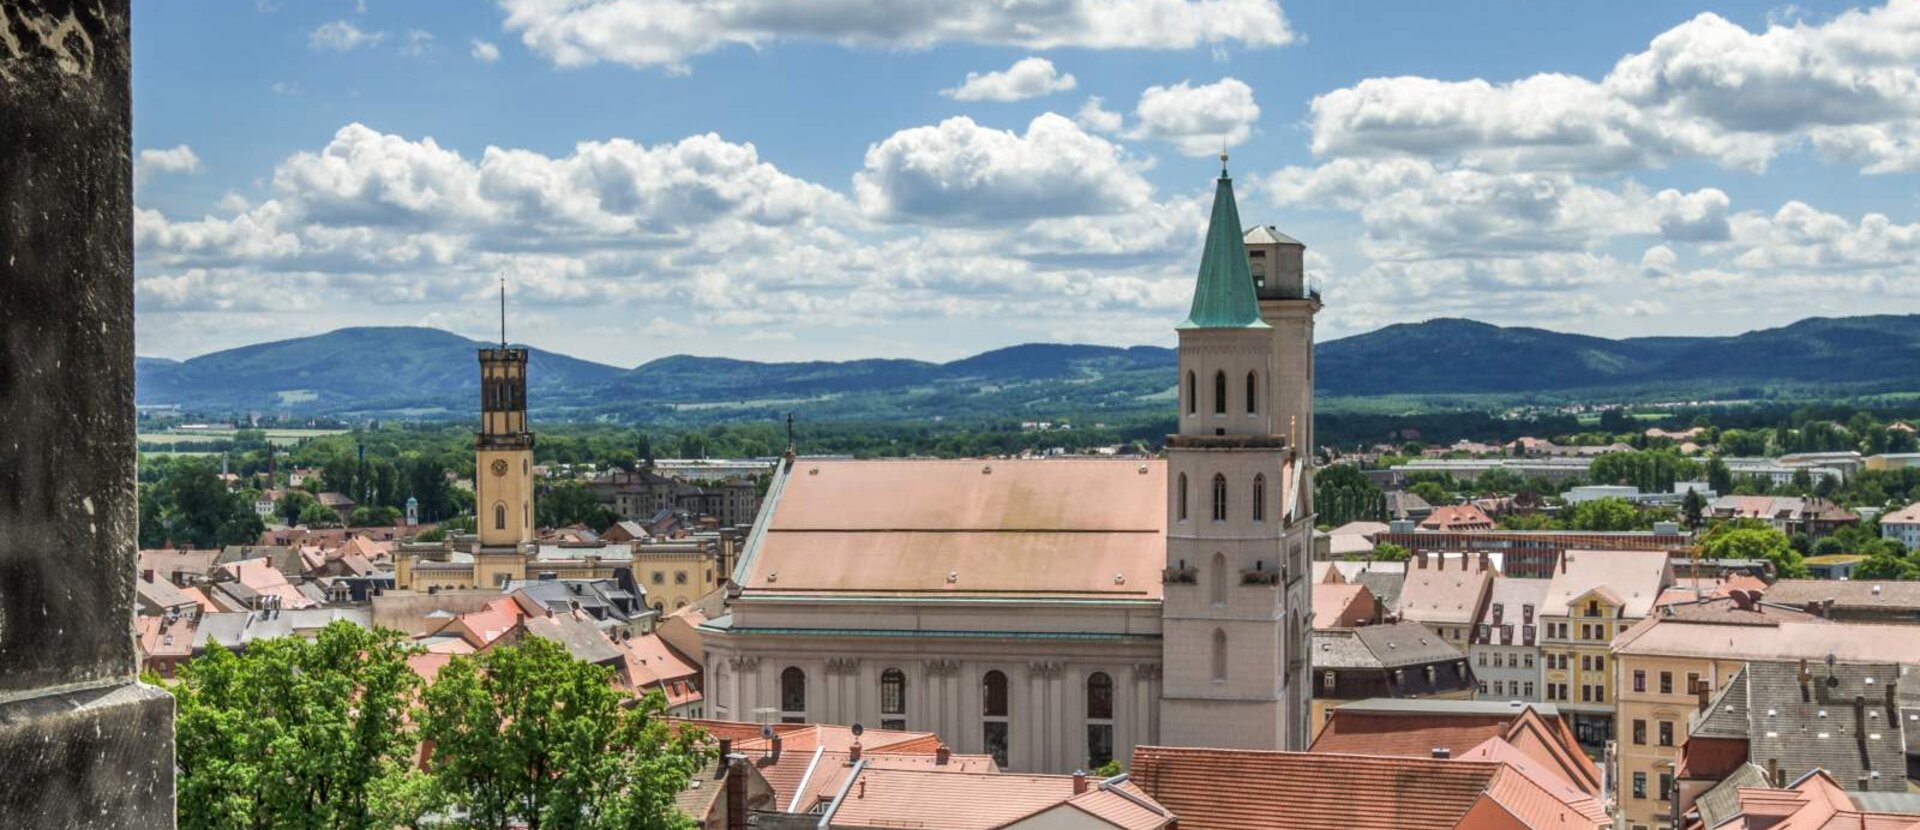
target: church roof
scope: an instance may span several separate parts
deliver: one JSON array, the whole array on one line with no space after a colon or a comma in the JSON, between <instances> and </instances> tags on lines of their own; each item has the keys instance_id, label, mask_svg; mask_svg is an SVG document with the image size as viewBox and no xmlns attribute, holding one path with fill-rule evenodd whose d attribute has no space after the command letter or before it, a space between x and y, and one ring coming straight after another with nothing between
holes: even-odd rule
<instances>
[{"instance_id":1,"label":"church roof","mask_svg":"<svg viewBox=\"0 0 1920 830\"><path fill-rule=\"evenodd\" d=\"M1256 244L1276 244L1305 246L1298 240L1278 231L1274 226L1267 225L1253 227L1244 234L1244 242L1249 245Z\"/></svg>"},{"instance_id":2,"label":"church roof","mask_svg":"<svg viewBox=\"0 0 1920 830\"><path fill-rule=\"evenodd\" d=\"M1260 314L1251 275L1231 181L1223 167L1222 174L1217 181L1216 193L1190 314L1178 327L1182 329L1211 328L1268 328Z\"/></svg>"},{"instance_id":3,"label":"church roof","mask_svg":"<svg viewBox=\"0 0 1920 830\"><path fill-rule=\"evenodd\" d=\"M960 461L900 460L874 461L802 460L781 473L770 492L765 522L748 541L735 577L745 593L762 595L1029 598L1051 597L1159 602L1165 553L1167 478L1162 460L992 460Z\"/></svg>"}]
</instances>

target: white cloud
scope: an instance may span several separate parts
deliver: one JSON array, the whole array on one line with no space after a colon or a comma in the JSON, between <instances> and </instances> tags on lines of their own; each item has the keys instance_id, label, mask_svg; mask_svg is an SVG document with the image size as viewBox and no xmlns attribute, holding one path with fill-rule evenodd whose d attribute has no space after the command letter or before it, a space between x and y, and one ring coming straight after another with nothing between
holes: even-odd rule
<instances>
[{"instance_id":1,"label":"white cloud","mask_svg":"<svg viewBox=\"0 0 1920 830\"><path fill-rule=\"evenodd\" d=\"M423 57L431 51L434 37L431 33L423 30L409 30L405 35L405 42L399 50L402 55L410 57Z\"/></svg>"},{"instance_id":2,"label":"white cloud","mask_svg":"<svg viewBox=\"0 0 1920 830\"><path fill-rule=\"evenodd\" d=\"M1120 114L1105 109L1103 99L1099 96L1090 96L1076 114L1075 121L1083 127L1094 132L1113 134L1120 132L1124 121Z\"/></svg>"},{"instance_id":3,"label":"white cloud","mask_svg":"<svg viewBox=\"0 0 1920 830\"><path fill-rule=\"evenodd\" d=\"M471 43L470 55L475 59L483 63L493 63L499 60L501 54L497 45L488 41L473 39Z\"/></svg>"},{"instance_id":4,"label":"white cloud","mask_svg":"<svg viewBox=\"0 0 1920 830\"><path fill-rule=\"evenodd\" d=\"M1237 43L1254 48L1289 44L1295 37L1275 0L1069 0L984 4L929 0L834 0L797 4L775 0L740 0L723 4L698 0L499 0L506 13L505 29L519 33L527 47L563 67L607 62L685 70L690 58L730 46L760 48L782 40L817 40L851 46L893 49L930 47L942 43L970 43L1042 49L1065 47L1104 49L1181 49Z\"/></svg>"},{"instance_id":5,"label":"white cloud","mask_svg":"<svg viewBox=\"0 0 1920 830\"><path fill-rule=\"evenodd\" d=\"M317 51L347 52L364 46L368 47L378 45L385 37L385 33L376 31L372 32L365 31L344 19L323 24L312 31L309 36L309 47Z\"/></svg>"},{"instance_id":6,"label":"white cloud","mask_svg":"<svg viewBox=\"0 0 1920 830\"><path fill-rule=\"evenodd\" d=\"M1048 112L1034 119L1024 135L982 127L966 117L951 118L938 125L900 131L869 148L854 188L860 205L870 215L883 220L971 225L1016 224L1042 218L1127 212L1146 205L1152 188L1141 176L1141 163L1128 159L1119 146L1090 134L1065 117Z\"/></svg>"},{"instance_id":7,"label":"white cloud","mask_svg":"<svg viewBox=\"0 0 1920 830\"><path fill-rule=\"evenodd\" d=\"M182 144L171 148L161 149L150 148L141 150L138 154L134 166L134 174L137 182L157 173L197 173L200 169L200 160L190 146Z\"/></svg>"},{"instance_id":8,"label":"white cloud","mask_svg":"<svg viewBox=\"0 0 1920 830\"><path fill-rule=\"evenodd\" d=\"M1317 97L1311 105L1312 148L1321 156L1413 155L1515 169L1616 170L1657 166L1679 159L1705 159L1733 169L1757 170L1804 140L1830 161L1858 165L1871 174L1920 169L1920 0L1893 0L1881 8L1843 12L1822 25L1776 22L1755 33L1708 12L1656 36L1645 50L1625 56L1600 80L1546 73L1499 84L1477 79L1453 83L1418 77L1375 78Z\"/></svg>"},{"instance_id":9,"label":"white cloud","mask_svg":"<svg viewBox=\"0 0 1920 830\"><path fill-rule=\"evenodd\" d=\"M942 95L961 101L986 101L1007 102L1023 100L1074 89L1077 83L1073 75L1059 73L1053 63L1045 58L1029 57L1016 62L1008 70L982 73L969 72L961 86L940 91Z\"/></svg>"},{"instance_id":10,"label":"white cloud","mask_svg":"<svg viewBox=\"0 0 1920 830\"><path fill-rule=\"evenodd\" d=\"M1246 142L1259 118L1260 110L1248 85L1230 76L1214 83L1195 87L1184 81L1176 85L1150 87L1142 93L1135 111L1136 125L1128 136L1171 142L1185 155L1206 156Z\"/></svg>"}]
</instances>

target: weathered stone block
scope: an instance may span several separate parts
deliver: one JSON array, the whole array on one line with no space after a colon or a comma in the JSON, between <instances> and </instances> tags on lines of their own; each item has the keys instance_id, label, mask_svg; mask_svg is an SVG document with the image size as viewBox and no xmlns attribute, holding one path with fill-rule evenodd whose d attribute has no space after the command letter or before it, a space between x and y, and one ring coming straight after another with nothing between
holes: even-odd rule
<instances>
[{"instance_id":1,"label":"weathered stone block","mask_svg":"<svg viewBox=\"0 0 1920 830\"><path fill-rule=\"evenodd\" d=\"M5 771L0 780L0 826L46 828L164 828L173 826L174 782L173 700L165 691L130 683L103 689L40 696L0 704L0 765Z\"/></svg>"}]
</instances>

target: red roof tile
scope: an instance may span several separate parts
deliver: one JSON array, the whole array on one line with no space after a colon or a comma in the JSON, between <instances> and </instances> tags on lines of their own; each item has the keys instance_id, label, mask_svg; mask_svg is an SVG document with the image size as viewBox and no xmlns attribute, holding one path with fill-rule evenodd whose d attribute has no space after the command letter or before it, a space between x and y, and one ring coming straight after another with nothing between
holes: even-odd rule
<instances>
[{"instance_id":1,"label":"red roof tile","mask_svg":"<svg viewBox=\"0 0 1920 830\"><path fill-rule=\"evenodd\" d=\"M1155 800L1178 815L1181 830L1397 830L1453 830L1475 806L1504 766L1490 763L1371 756L1143 746L1134 749L1131 780Z\"/></svg>"}]
</instances>

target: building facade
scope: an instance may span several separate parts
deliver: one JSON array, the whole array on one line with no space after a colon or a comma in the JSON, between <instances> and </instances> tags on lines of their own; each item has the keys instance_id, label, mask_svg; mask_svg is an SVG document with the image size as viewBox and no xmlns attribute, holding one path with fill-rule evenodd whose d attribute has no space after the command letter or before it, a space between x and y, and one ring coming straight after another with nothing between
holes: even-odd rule
<instances>
[{"instance_id":1,"label":"building facade","mask_svg":"<svg viewBox=\"0 0 1920 830\"><path fill-rule=\"evenodd\" d=\"M1163 460L1087 460L865 461L787 457L776 472L733 572L728 612L703 623L709 713L725 720L855 723L938 732L959 753L990 754L1008 770L1065 772L1127 757L1138 745L1173 744L1298 750L1307 742L1310 512L1311 320L1319 305L1298 271L1298 242L1264 241L1264 265L1293 260L1282 269L1250 269L1252 234L1242 234L1230 180L1222 171L1191 313L1180 327L1179 424Z\"/></svg>"},{"instance_id":2,"label":"building facade","mask_svg":"<svg viewBox=\"0 0 1920 830\"><path fill-rule=\"evenodd\" d=\"M1581 744L1597 750L1613 738L1616 693L1610 648L1613 639L1650 613L1661 591L1673 583L1672 568L1664 551L1569 551L1561 558L1562 566L1551 582L1539 615L1545 628L1541 643L1542 700L1556 704L1569 719Z\"/></svg>"},{"instance_id":3,"label":"building facade","mask_svg":"<svg viewBox=\"0 0 1920 830\"><path fill-rule=\"evenodd\" d=\"M1537 702L1541 700L1541 647L1539 610L1544 603L1549 583L1544 580L1497 576L1493 580L1488 600L1467 651L1476 680L1478 698L1488 700Z\"/></svg>"}]
</instances>

